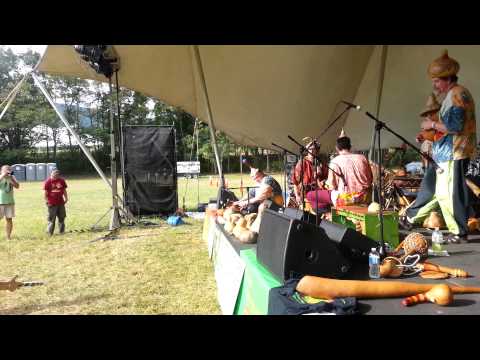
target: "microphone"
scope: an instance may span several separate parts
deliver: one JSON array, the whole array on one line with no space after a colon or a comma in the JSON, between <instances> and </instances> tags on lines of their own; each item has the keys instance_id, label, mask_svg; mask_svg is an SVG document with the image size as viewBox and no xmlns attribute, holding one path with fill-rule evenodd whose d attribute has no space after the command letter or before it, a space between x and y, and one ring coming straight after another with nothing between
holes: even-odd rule
<instances>
[{"instance_id":1,"label":"microphone","mask_svg":"<svg viewBox=\"0 0 480 360\"><path fill-rule=\"evenodd\" d=\"M354 109L359 110L361 109L361 107L352 103L345 101L341 100L341 102L347 105L352 108L356 108Z\"/></svg>"}]
</instances>

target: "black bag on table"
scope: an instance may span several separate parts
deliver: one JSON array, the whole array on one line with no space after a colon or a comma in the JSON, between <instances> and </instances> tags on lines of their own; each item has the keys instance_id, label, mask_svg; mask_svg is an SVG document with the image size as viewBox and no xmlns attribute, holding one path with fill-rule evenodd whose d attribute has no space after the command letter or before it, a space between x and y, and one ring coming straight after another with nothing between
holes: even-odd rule
<instances>
[{"instance_id":1,"label":"black bag on table","mask_svg":"<svg viewBox=\"0 0 480 360\"><path fill-rule=\"evenodd\" d=\"M226 207L229 202L233 202L238 201L238 199L232 191L228 189L223 188L219 188L218 195L218 204L220 209Z\"/></svg>"},{"instance_id":2,"label":"black bag on table","mask_svg":"<svg viewBox=\"0 0 480 360\"><path fill-rule=\"evenodd\" d=\"M283 286L270 289L269 296L268 311L268 315L298 315L312 313L333 313L337 315L353 315L358 313L357 300L355 297L338 298L331 302L326 302L322 301L315 304L302 303L296 300L296 287L300 279L298 278L293 278L288 280L287 280Z\"/></svg>"}]
</instances>

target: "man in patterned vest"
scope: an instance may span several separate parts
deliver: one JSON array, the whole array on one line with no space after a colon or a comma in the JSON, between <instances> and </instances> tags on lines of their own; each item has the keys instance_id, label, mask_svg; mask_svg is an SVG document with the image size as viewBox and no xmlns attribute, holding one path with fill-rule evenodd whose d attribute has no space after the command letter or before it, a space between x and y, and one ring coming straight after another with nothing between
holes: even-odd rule
<instances>
[{"instance_id":1,"label":"man in patterned vest","mask_svg":"<svg viewBox=\"0 0 480 360\"><path fill-rule=\"evenodd\" d=\"M440 206L444 218L451 236L449 238L450 242L467 242L468 228L467 224L470 207L470 194L465 180L465 173L471 158L475 157L476 147L476 131L475 104L469 91L457 83L458 79L457 74L460 68L459 63L454 59L449 57L446 49L441 56L433 61L428 68L428 73L432 81L434 90L446 95L440 107L438 122L427 119L423 121L421 126L423 130L435 130L445 135L433 142L432 151L432 157L439 165L441 169L436 171L435 178L435 192L433 198L421 208L411 209L407 214L404 225L422 222L436 207Z\"/></svg>"}]
</instances>

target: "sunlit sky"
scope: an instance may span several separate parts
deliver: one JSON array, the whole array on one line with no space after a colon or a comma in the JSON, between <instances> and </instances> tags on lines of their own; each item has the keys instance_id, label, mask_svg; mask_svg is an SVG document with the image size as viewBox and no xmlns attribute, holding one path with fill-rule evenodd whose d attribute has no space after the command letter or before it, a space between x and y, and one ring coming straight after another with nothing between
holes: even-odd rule
<instances>
[{"instance_id":1,"label":"sunlit sky","mask_svg":"<svg viewBox=\"0 0 480 360\"><path fill-rule=\"evenodd\" d=\"M47 45L1 45L3 46L11 48L13 52L18 53L22 53L27 51L30 49L43 55L43 54L46 49Z\"/></svg>"}]
</instances>

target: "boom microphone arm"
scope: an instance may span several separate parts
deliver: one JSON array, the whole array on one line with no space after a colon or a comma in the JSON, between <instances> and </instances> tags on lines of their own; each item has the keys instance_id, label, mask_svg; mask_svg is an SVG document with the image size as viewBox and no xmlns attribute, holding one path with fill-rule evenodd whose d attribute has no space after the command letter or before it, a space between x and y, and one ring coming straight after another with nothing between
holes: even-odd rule
<instances>
[{"instance_id":1,"label":"boom microphone arm","mask_svg":"<svg viewBox=\"0 0 480 360\"><path fill-rule=\"evenodd\" d=\"M426 153L424 153L414 145L407 140L402 136L397 133L393 130L389 128L386 124L375 117L370 113L366 111L366 115L375 121L377 125L378 126L386 130L401 140L422 156L426 158L429 162L431 162L435 169L442 173L443 169L433 160L433 158Z\"/></svg>"}]
</instances>

